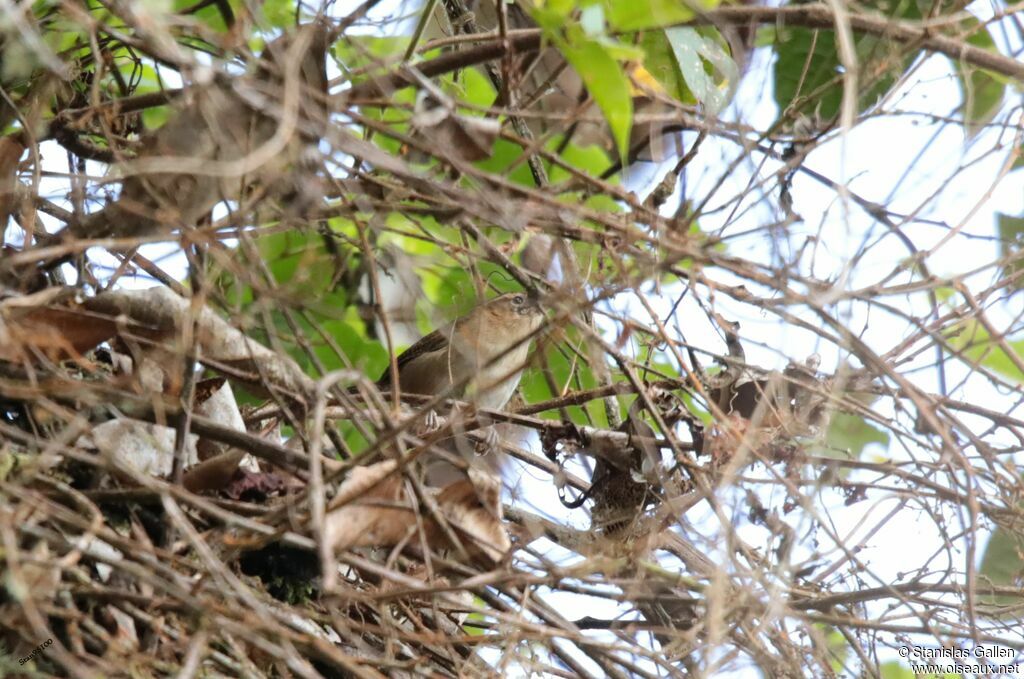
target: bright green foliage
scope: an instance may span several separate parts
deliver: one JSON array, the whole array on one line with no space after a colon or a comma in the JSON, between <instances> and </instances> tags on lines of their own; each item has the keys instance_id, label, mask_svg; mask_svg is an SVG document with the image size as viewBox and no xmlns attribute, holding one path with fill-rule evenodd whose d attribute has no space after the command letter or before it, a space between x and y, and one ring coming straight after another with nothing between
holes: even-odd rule
<instances>
[{"instance_id":1,"label":"bright green foliage","mask_svg":"<svg viewBox=\"0 0 1024 679\"><path fill-rule=\"evenodd\" d=\"M681 23L693 18L694 14L687 4L678 0L605 0L604 4L609 24L613 30L626 32L654 28L659 28Z\"/></svg>"},{"instance_id":2,"label":"bright green foliage","mask_svg":"<svg viewBox=\"0 0 1024 679\"><path fill-rule=\"evenodd\" d=\"M259 4L264 20L271 26L277 28L282 28L290 25L294 25L296 14L295 3L291 0L267 0Z\"/></svg>"},{"instance_id":3,"label":"bright green foliage","mask_svg":"<svg viewBox=\"0 0 1024 679\"><path fill-rule=\"evenodd\" d=\"M683 3L672 0L643 0L636 2L612 0L599 4L585 3L577 20L573 15L573 5L568 2L548 2L533 9L532 16L545 32L545 36L554 44L581 78L606 119L620 157L625 158L628 150L633 114L633 88L626 74L624 62L641 60L644 52L612 38L612 34L658 28L680 23L692 18L693 12Z\"/></svg>"},{"instance_id":4,"label":"bright green foliage","mask_svg":"<svg viewBox=\"0 0 1024 679\"><path fill-rule=\"evenodd\" d=\"M875 443L887 447L890 441L890 435L869 423L862 417L842 412L837 412L832 416L829 426L826 439L827 447L822 451L824 455L856 460L861 458L866 447L870 444Z\"/></svg>"},{"instance_id":5,"label":"bright green foliage","mask_svg":"<svg viewBox=\"0 0 1024 679\"><path fill-rule=\"evenodd\" d=\"M534 181L528 165L522 159L523 150L521 146L509 141L498 139L492 148L490 157L477 163L477 167L490 172L501 175L516 183L528 186L534 186Z\"/></svg>"},{"instance_id":6,"label":"bright green foliage","mask_svg":"<svg viewBox=\"0 0 1024 679\"><path fill-rule=\"evenodd\" d=\"M1024 580L1024 535L999 526L993 533L985 550L979 572L979 587L983 590L988 585L1008 587L1019 587ZM982 599L985 603L993 606L1017 604L1020 597L1009 595L983 595Z\"/></svg>"},{"instance_id":7,"label":"bright green foliage","mask_svg":"<svg viewBox=\"0 0 1024 679\"><path fill-rule=\"evenodd\" d=\"M958 79L963 96L962 114L969 134L974 135L986 124L991 121L1001 108L1007 86L1011 81L1004 76L960 62L955 62ZM974 32L966 39L969 44L991 51L996 51L996 45L989 31L976 20L972 18L964 22L964 28L970 27Z\"/></svg>"},{"instance_id":8,"label":"bright green foliage","mask_svg":"<svg viewBox=\"0 0 1024 679\"><path fill-rule=\"evenodd\" d=\"M591 176L600 176L611 164L606 154L599 148L594 146L582 147L570 143L562 152L561 159L571 166ZM568 171L552 164L549 173L549 180L554 184L570 178ZM553 140L548 146L549 150L554 151L560 147L562 139L558 138ZM614 201L610 201L614 205L618 205Z\"/></svg>"},{"instance_id":9,"label":"bright green foliage","mask_svg":"<svg viewBox=\"0 0 1024 679\"><path fill-rule=\"evenodd\" d=\"M679 72L688 89L696 100L702 103L711 114L715 114L722 110L728 102L728 92L722 89L721 85L734 85L738 79L738 70L735 63L729 56L719 34L715 30L706 35L696 29L683 27L668 28L664 32Z\"/></svg>"},{"instance_id":10,"label":"bright green foliage","mask_svg":"<svg viewBox=\"0 0 1024 679\"><path fill-rule=\"evenodd\" d=\"M644 51L644 67L659 83L669 95L682 102L690 104L696 103L697 99L689 89L680 68L675 51L666 30L651 30L642 32L639 43Z\"/></svg>"},{"instance_id":11,"label":"bright green foliage","mask_svg":"<svg viewBox=\"0 0 1024 679\"><path fill-rule=\"evenodd\" d=\"M966 321L959 326L959 331L951 340L951 344L962 352L969 361L979 364L1004 376L1017 383L1024 382L1024 371L1019 367L1024 361L1024 340L1005 340L1005 347L992 340L989 334L981 325L974 322Z\"/></svg>"},{"instance_id":12,"label":"bright green foliage","mask_svg":"<svg viewBox=\"0 0 1024 679\"><path fill-rule=\"evenodd\" d=\"M783 113L794 109L799 113L828 120L838 115L843 99L842 81L844 69L840 61L835 31L786 27L777 29L775 45L779 57L775 63L775 99ZM913 45L870 34L854 34L855 54L857 60L859 93L856 110L861 113L875 105L924 53ZM975 131L994 116L1001 106L1007 81L1004 77L963 63L955 63L964 98L963 115L969 131ZM922 19L922 8L916 0L895 0L875 3L877 11L895 20L918 21ZM995 44L987 29L972 18L948 28L951 35L958 36L970 33L966 40L969 44L995 51Z\"/></svg>"},{"instance_id":13,"label":"bright green foliage","mask_svg":"<svg viewBox=\"0 0 1024 679\"><path fill-rule=\"evenodd\" d=\"M799 113L828 120L838 115L843 100L843 68L840 62L835 32L831 30L819 30L796 27L778 28L775 47L779 55L774 67L775 83L775 99L783 113L792 107ZM855 35L855 55L857 59L859 96L856 109L862 111L872 106L890 90L900 76L916 58L916 52L907 50L903 43L871 35ZM921 13L915 0L895 0L878 4L877 10L895 19L920 19Z\"/></svg>"},{"instance_id":14,"label":"bright green foliage","mask_svg":"<svg viewBox=\"0 0 1024 679\"><path fill-rule=\"evenodd\" d=\"M276 294L301 300L321 299L332 307L344 308L344 293L328 289L334 270L334 264L324 249L321 235L314 233L291 231L284 231L259 239L259 246L262 257L268 264L273 277Z\"/></svg>"},{"instance_id":15,"label":"bright green foliage","mask_svg":"<svg viewBox=\"0 0 1024 679\"><path fill-rule=\"evenodd\" d=\"M354 249L343 240L334 239L337 255L326 251L322 234L309 231L288 230L256 238L257 254L265 263L273 281L262 281L256 267L249 269L246 277L240 277L231 272L223 272L218 278L221 293L235 306L234 315L243 314L259 320L271 319L274 330L295 359L313 374L312 359L293 338L296 329L304 336L325 371L353 367L372 375L379 373L387 363L387 352L377 340L370 337L366 325L352 304L350 291L335 281L340 278L348 280L359 259ZM349 238L356 236L354 225L346 220L334 219L331 223L335 231ZM292 309L292 321L298 326L293 329L279 310ZM254 336L266 337L255 322Z\"/></svg>"},{"instance_id":16,"label":"bright green foliage","mask_svg":"<svg viewBox=\"0 0 1024 679\"><path fill-rule=\"evenodd\" d=\"M52 29L43 36L45 42L57 54L63 56L70 56L74 50L80 50L83 54L87 53L88 36L84 28L79 24L61 17L55 17L50 25Z\"/></svg>"},{"instance_id":17,"label":"bright green foliage","mask_svg":"<svg viewBox=\"0 0 1024 679\"><path fill-rule=\"evenodd\" d=\"M218 3L211 3L192 13L190 16L202 22L215 31L224 33L228 28L223 14L218 8ZM265 18L269 12L282 19L287 12L285 6L291 4L280 0L270 0L262 4ZM177 13L191 8L199 4L196 0L173 0L171 11ZM240 11L244 11L245 4L239 0L227 0L226 4L231 8L233 15L237 17ZM275 26L287 25L270 22ZM294 17L294 9L291 16Z\"/></svg>"},{"instance_id":18,"label":"bright green foliage","mask_svg":"<svg viewBox=\"0 0 1024 679\"><path fill-rule=\"evenodd\" d=\"M368 338L366 324L359 316L356 308L349 306L344 313L344 318L324 320L320 325L344 352L344 361L326 342L317 344L315 348L317 355L327 370L339 369L355 366L370 376L379 375L387 365L389 355L380 342Z\"/></svg>"},{"instance_id":19,"label":"bright green foliage","mask_svg":"<svg viewBox=\"0 0 1024 679\"><path fill-rule=\"evenodd\" d=\"M143 64L136 89L137 94L162 91L165 87L157 71L147 64ZM170 110L169 106L155 106L145 109L142 113L143 124L147 130L155 130L162 126L167 120Z\"/></svg>"},{"instance_id":20,"label":"bright green foliage","mask_svg":"<svg viewBox=\"0 0 1024 679\"><path fill-rule=\"evenodd\" d=\"M497 93L491 81L482 73L475 69L466 69L457 74L456 78L449 77L444 80L451 91L460 96L466 101L481 107L491 106L497 98Z\"/></svg>"},{"instance_id":21,"label":"bright green foliage","mask_svg":"<svg viewBox=\"0 0 1024 679\"><path fill-rule=\"evenodd\" d=\"M1000 254L1002 258L1014 258L1003 266L1003 275L1007 277L1016 275L1024 270L1024 216L1014 216L1003 214L998 214L998 232L1000 240ZM1024 288L1024 278L1019 278L1011 284L1016 289Z\"/></svg>"},{"instance_id":22,"label":"bright green foliage","mask_svg":"<svg viewBox=\"0 0 1024 679\"><path fill-rule=\"evenodd\" d=\"M882 679L916 679L916 675L897 661L884 662L880 667Z\"/></svg>"},{"instance_id":23,"label":"bright green foliage","mask_svg":"<svg viewBox=\"0 0 1024 679\"><path fill-rule=\"evenodd\" d=\"M580 76L603 113L611 130L619 154L624 158L628 151L629 137L632 124L633 106L630 84L621 65L614 57L608 44L603 41L590 38L579 38L572 43L566 42L559 46L565 58Z\"/></svg>"},{"instance_id":24,"label":"bright green foliage","mask_svg":"<svg viewBox=\"0 0 1024 679\"><path fill-rule=\"evenodd\" d=\"M355 35L334 43L334 53L343 71L359 69L372 66L380 60L390 57L396 57L403 53L409 42L408 38L403 36L379 36ZM364 81L374 74L373 69L366 74L357 76L350 75L353 85ZM386 70L382 65L381 70Z\"/></svg>"},{"instance_id":25,"label":"bright green foliage","mask_svg":"<svg viewBox=\"0 0 1024 679\"><path fill-rule=\"evenodd\" d=\"M529 403L536 403L560 396L567 391L596 388L598 382L590 367L585 345L581 345L578 332L567 328L567 339L560 351L558 347L552 347L544 354L543 370L531 370L524 374L520 387L524 398ZM607 426L607 419L599 402L592 401L585 406L571 406L566 409L574 423ZM583 353L583 358L575 355L566 347L575 347ZM548 383L549 377L557 389L552 390ZM558 417L556 412L543 415L549 417Z\"/></svg>"}]
</instances>

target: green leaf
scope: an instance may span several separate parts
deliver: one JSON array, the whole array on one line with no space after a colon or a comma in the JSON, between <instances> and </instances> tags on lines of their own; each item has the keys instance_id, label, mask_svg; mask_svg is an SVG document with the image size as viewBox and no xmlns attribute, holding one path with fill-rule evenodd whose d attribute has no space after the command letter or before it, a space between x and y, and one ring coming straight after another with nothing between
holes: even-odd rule
<instances>
[{"instance_id":1,"label":"green leaf","mask_svg":"<svg viewBox=\"0 0 1024 679\"><path fill-rule=\"evenodd\" d=\"M497 97L497 92L489 78L477 69L465 69L459 73L459 79L461 86L461 96L469 104L482 107L489 107L494 103Z\"/></svg>"},{"instance_id":2,"label":"green leaf","mask_svg":"<svg viewBox=\"0 0 1024 679\"><path fill-rule=\"evenodd\" d=\"M608 156L604 150L594 145L582 146L570 143L562 151L561 157L567 164L590 175L595 177L599 176L610 167L611 163ZM555 184L567 180L571 176L569 172L556 165L552 164L549 175L550 183ZM555 137L548 143L547 148L553 152L562 146L563 137Z\"/></svg>"},{"instance_id":3,"label":"green leaf","mask_svg":"<svg viewBox=\"0 0 1024 679\"><path fill-rule=\"evenodd\" d=\"M848 452L849 459L860 459L866 446L875 442L887 447L890 441L889 434L876 428L870 424L862 417L841 412L837 412L832 418L828 430L826 441L831 450L825 449L824 455L834 457L836 450Z\"/></svg>"},{"instance_id":4,"label":"green leaf","mask_svg":"<svg viewBox=\"0 0 1024 679\"><path fill-rule=\"evenodd\" d=\"M966 358L1003 375L1019 383L1024 382L1024 374L1018 366L1024 355L1024 340L1012 341L1005 341L1006 348L1015 354L1016 360L998 343L993 341L986 330L977 322L965 322L957 326L958 332L949 343L956 349L960 350Z\"/></svg>"},{"instance_id":5,"label":"green leaf","mask_svg":"<svg viewBox=\"0 0 1024 679\"><path fill-rule=\"evenodd\" d=\"M568 16L552 6L549 3L543 6L535 6L530 8L530 16L537 24L541 28L550 36L554 36L560 33L561 29L565 26Z\"/></svg>"},{"instance_id":6,"label":"green leaf","mask_svg":"<svg viewBox=\"0 0 1024 679\"><path fill-rule=\"evenodd\" d=\"M639 43L644 52L643 66L658 82L671 97L683 103L693 104L697 101L687 86L682 74L672 46L665 30L653 30L643 32Z\"/></svg>"},{"instance_id":7,"label":"green leaf","mask_svg":"<svg viewBox=\"0 0 1024 679\"><path fill-rule=\"evenodd\" d=\"M642 49L633 45L620 42L606 38L598 38L597 41L613 59L620 62L635 61L643 60L644 54Z\"/></svg>"},{"instance_id":8,"label":"green leaf","mask_svg":"<svg viewBox=\"0 0 1024 679\"><path fill-rule=\"evenodd\" d=\"M147 64L142 64L141 73L135 93L139 94L162 91L164 89L164 85L157 71L151 66ZM148 108L142 111L142 119L147 130L154 130L163 126L166 122L171 108L165 105Z\"/></svg>"},{"instance_id":9,"label":"green leaf","mask_svg":"<svg viewBox=\"0 0 1024 679\"><path fill-rule=\"evenodd\" d=\"M270 307L280 304L306 309L316 318L323 320L337 319L351 305L345 290L331 287L339 267L348 268L358 265L353 261L359 256L356 250L337 240L338 257L326 252L322 236L317 233L306 233L290 230L261 237L257 244L260 257L265 261L274 279L275 298ZM262 297L263 287L258 284L251 286L247 277L237 278L228 269L215 274L218 289L230 303L243 311L252 305L270 302ZM292 332L282 324L282 330L286 335ZM308 336L317 336L316 330L310 330ZM332 225L346 220L331 219Z\"/></svg>"},{"instance_id":10,"label":"green leaf","mask_svg":"<svg viewBox=\"0 0 1024 679\"><path fill-rule=\"evenodd\" d=\"M817 116L825 120L834 118L840 110L843 95L842 71L833 30L820 30L795 27L777 27L775 46L778 56L774 66L775 99L780 109L780 115L790 117L793 112ZM871 107L892 88L902 74L911 66L919 51L887 37L863 35L855 37L855 52L859 69L857 110L863 111ZM879 10L894 19L918 19L921 15L915 0L897 0L890 6L886 3L880 3Z\"/></svg>"},{"instance_id":11,"label":"green leaf","mask_svg":"<svg viewBox=\"0 0 1024 679\"><path fill-rule=\"evenodd\" d=\"M1018 587L1024 580L1024 535L999 527L993 533L986 547L979 572L983 579L979 584L983 589L985 584L1000 586ZM997 596L983 595L982 600L990 605L1005 605L1020 602L1020 596Z\"/></svg>"},{"instance_id":12,"label":"green leaf","mask_svg":"<svg viewBox=\"0 0 1024 679\"><path fill-rule=\"evenodd\" d=\"M1004 257L1014 253L1019 246L1024 246L1024 217L1016 217L1001 213L998 213L998 231L1000 240L1001 254Z\"/></svg>"},{"instance_id":13,"label":"green leaf","mask_svg":"<svg viewBox=\"0 0 1024 679\"><path fill-rule=\"evenodd\" d=\"M463 624L462 628L465 633L471 636L482 636L487 628L486 626L482 627L478 627L472 624L475 622L479 623L486 622L486 617L480 613L474 612L467 615Z\"/></svg>"},{"instance_id":14,"label":"green leaf","mask_svg":"<svg viewBox=\"0 0 1024 679\"><path fill-rule=\"evenodd\" d=\"M563 353L553 346L546 352L544 359L548 376L540 369L530 369L524 373L520 387L523 397L527 403L538 403L561 395L560 391L554 393L547 382L549 376L558 390L590 389L597 387L597 381L586 361L578 360L572 361L570 352ZM587 404L586 410L580 406L570 406L568 410L571 420L578 424L588 424L593 423L599 426L607 426L607 419L600 400L594 400ZM567 333L573 346L580 346L577 332L570 328ZM543 365L538 356L537 367Z\"/></svg>"},{"instance_id":15,"label":"green leaf","mask_svg":"<svg viewBox=\"0 0 1024 679\"><path fill-rule=\"evenodd\" d=\"M449 267L441 270L440 275L438 271L422 271L421 278L424 294L434 307L445 309L452 307L453 303L463 302L463 307L458 311L466 311L476 301L472 296L473 285L470 272L460 267ZM437 319L428 319L428 325L433 323Z\"/></svg>"},{"instance_id":16,"label":"green leaf","mask_svg":"<svg viewBox=\"0 0 1024 679\"><path fill-rule=\"evenodd\" d=\"M687 21L694 17L694 13L682 0L605 0L604 5L609 24L615 31L628 32L669 26Z\"/></svg>"},{"instance_id":17,"label":"green leaf","mask_svg":"<svg viewBox=\"0 0 1024 679\"><path fill-rule=\"evenodd\" d=\"M961 110L969 135L972 136L993 119L1002 106L1008 81L1006 77L990 71L972 66L963 61L954 61L957 70L958 80L963 96L963 103ZM968 44L993 52L998 51L989 31L973 18L962 23L962 29L973 31L967 39Z\"/></svg>"},{"instance_id":18,"label":"green leaf","mask_svg":"<svg viewBox=\"0 0 1024 679\"><path fill-rule=\"evenodd\" d=\"M346 36L344 40L338 40L333 47L333 52L343 73L347 75L352 71L360 69L360 74L350 79L355 84L371 79L383 71L388 58L401 55L407 49L410 39L406 36L378 36L357 35ZM432 54L426 54L424 58L429 58Z\"/></svg>"},{"instance_id":19,"label":"green leaf","mask_svg":"<svg viewBox=\"0 0 1024 679\"><path fill-rule=\"evenodd\" d=\"M291 0L266 0L259 5L263 18L271 27L278 28L285 28L295 24L295 3Z\"/></svg>"},{"instance_id":20,"label":"green leaf","mask_svg":"<svg viewBox=\"0 0 1024 679\"><path fill-rule=\"evenodd\" d=\"M189 16L198 19L217 32L223 33L229 30L221 11L216 7L221 3L211 3L193 13ZM172 11L176 14L197 4L196 0L173 0ZM227 4L237 17L244 6L239 0L228 0Z\"/></svg>"},{"instance_id":21,"label":"green leaf","mask_svg":"<svg viewBox=\"0 0 1024 679\"><path fill-rule=\"evenodd\" d=\"M916 675L912 671L905 667L898 661L889 661L881 665L880 668L882 679L916 679Z\"/></svg>"},{"instance_id":22,"label":"green leaf","mask_svg":"<svg viewBox=\"0 0 1024 679\"><path fill-rule=\"evenodd\" d=\"M612 197L605 194L598 193L590 196L583 202L585 206L599 211L613 213L621 213L623 209L622 205Z\"/></svg>"},{"instance_id":23,"label":"green leaf","mask_svg":"<svg viewBox=\"0 0 1024 679\"><path fill-rule=\"evenodd\" d=\"M554 16L564 18L568 17L576 6L575 0L547 0L537 4L542 5L544 9L549 11Z\"/></svg>"},{"instance_id":24,"label":"green leaf","mask_svg":"<svg viewBox=\"0 0 1024 679\"><path fill-rule=\"evenodd\" d=\"M346 358L351 365L373 379L380 375L388 364L388 353L381 343L368 338L364 321L359 317L357 309L351 306L346 310L345 318L323 321L320 325L342 349ZM326 370L342 369L348 366L326 342L321 341L316 343L314 350ZM316 333L310 333L309 337L316 337Z\"/></svg>"},{"instance_id":25,"label":"green leaf","mask_svg":"<svg viewBox=\"0 0 1024 679\"><path fill-rule=\"evenodd\" d=\"M779 38L774 26L762 26L756 30L754 38L753 47L760 48L774 47L778 41Z\"/></svg>"},{"instance_id":26,"label":"green leaf","mask_svg":"<svg viewBox=\"0 0 1024 679\"><path fill-rule=\"evenodd\" d=\"M997 217L1001 258L1010 258L1003 266L1003 275L1009 277L1024 270L1024 217L1016 217L1000 213ZM1024 278L1015 281L1011 286L1015 289L1024 289Z\"/></svg>"},{"instance_id":27,"label":"green leaf","mask_svg":"<svg viewBox=\"0 0 1024 679\"><path fill-rule=\"evenodd\" d=\"M88 33L80 23L58 17L53 20L48 30L43 36L45 42L60 56L67 59L75 48L84 49L83 54L91 51Z\"/></svg>"},{"instance_id":28,"label":"green leaf","mask_svg":"<svg viewBox=\"0 0 1024 679\"><path fill-rule=\"evenodd\" d=\"M685 83L698 101L702 103L713 116L723 109L728 102L728 92L721 89L718 82L707 71L705 63L711 66L714 73L720 74L723 83L735 83L738 79L738 70L737 66L719 43L699 33L696 29L684 27L668 28L665 33Z\"/></svg>"},{"instance_id":29,"label":"green leaf","mask_svg":"<svg viewBox=\"0 0 1024 679\"><path fill-rule=\"evenodd\" d=\"M805 113L817 112L821 117L827 119L835 116L839 110L841 102L841 88L837 87L838 83L839 66L833 33L829 31L819 31L803 28L781 28L777 30L776 51L778 55L774 65L774 89L775 99L781 114L791 107L802 108L804 101L814 101L814 109Z\"/></svg>"},{"instance_id":30,"label":"green leaf","mask_svg":"<svg viewBox=\"0 0 1024 679\"><path fill-rule=\"evenodd\" d=\"M601 110L608 124L620 156L624 159L628 152L630 131L632 125L633 105L629 81L621 65L612 55L604 43L591 38L585 38L572 44L563 43L559 46L564 57L580 76L591 95Z\"/></svg>"},{"instance_id":31,"label":"green leaf","mask_svg":"<svg viewBox=\"0 0 1024 679\"><path fill-rule=\"evenodd\" d=\"M476 163L476 166L486 171L503 176L515 183L526 186L534 186L535 183L528 164L524 162L519 162L523 154L522 147L512 142L499 138L495 142L492 148L490 157ZM508 170L514 165L514 169Z\"/></svg>"},{"instance_id":32,"label":"green leaf","mask_svg":"<svg viewBox=\"0 0 1024 679\"><path fill-rule=\"evenodd\" d=\"M142 121L147 130L154 130L160 128L167 122L170 112L169 106L157 106L146 109L142 111Z\"/></svg>"},{"instance_id":33,"label":"green leaf","mask_svg":"<svg viewBox=\"0 0 1024 679\"><path fill-rule=\"evenodd\" d=\"M941 285L934 288L934 292L937 300L944 303L949 301L956 295L958 294L956 290L949 286L943 286Z\"/></svg>"}]
</instances>

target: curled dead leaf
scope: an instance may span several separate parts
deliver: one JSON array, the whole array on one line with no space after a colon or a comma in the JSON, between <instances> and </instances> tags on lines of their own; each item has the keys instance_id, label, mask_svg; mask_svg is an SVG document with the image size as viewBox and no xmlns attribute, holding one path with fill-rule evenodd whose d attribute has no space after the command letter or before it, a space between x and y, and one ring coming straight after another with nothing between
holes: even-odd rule
<instances>
[{"instance_id":1,"label":"curled dead leaf","mask_svg":"<svg viewBox=\"0 0 1024 679\"><path fill-rule=\"evenodd\" d=\"M183 486L191 492L198 492L222 489L230 483L245 455L244 451L233 449L199 463L186 471L182 480Z\"/></svg>"},{"instance_id":2,"label":"curled dead leaf","mask_svg":"<svg viewBox=\"0 0 1024 679\"><path fill-rule=\"evenodd\" d=\"M83 362L82 355L113 336L117 330L113 319L98 319L88 314L82 314L73 300L75 292L69 288L51 287L32 294L15 296L0 300L0 360L36 363L41 356L53 361L69 359Z\"/></svg>"},{"instance_id":3,"label":"curled dead leaf","mask_svg":"<svg viewBox=\"0 0 1024 679\"><path fill-rule=\"evenodd\" d=\"M449 549L453 547L447 533L429 512L420 510L415 498L410 497L394 460L353 469L341 487L332 505L338 508L330 512L325 519L324 538L335 552L356 547L391 547L402 544L422 554L423 548L417 528L416 512L420 512L427 546L432 549ZM500 497L500 482L496 477L473 470L470 477L448 485L437 494L435 500L442 516L472 559L493 563L498 561L511 549L511 542L503 525Z\"/></svg>"}]
</instances>

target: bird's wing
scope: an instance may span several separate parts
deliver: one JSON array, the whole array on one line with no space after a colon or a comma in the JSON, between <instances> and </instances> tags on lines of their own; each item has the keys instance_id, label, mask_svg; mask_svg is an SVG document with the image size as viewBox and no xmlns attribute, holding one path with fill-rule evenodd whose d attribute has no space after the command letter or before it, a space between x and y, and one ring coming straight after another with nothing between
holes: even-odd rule
<instances>
[{"instance_id":1,"label":"bird's wing","mask_svg":"<svg viewBox=\"0 0 1024 679\"><path fill-rule=\"evenodd\" d=\"M443 330L438 329L425 336L400 354L397 359L397 368L400 373L403 367L422 355L442 350L448 346L448 336L450 329ZM391 370L388 366L377 382L377 386L381 388L389 387L391 383Z\"/></svg>"}]
</instances>

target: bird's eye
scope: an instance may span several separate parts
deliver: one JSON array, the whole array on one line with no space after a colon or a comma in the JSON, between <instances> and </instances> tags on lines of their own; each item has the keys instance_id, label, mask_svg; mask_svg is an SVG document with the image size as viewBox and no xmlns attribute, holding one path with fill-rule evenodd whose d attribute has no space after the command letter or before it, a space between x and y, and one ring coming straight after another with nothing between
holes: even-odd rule
<instances>
[{"instance_id":1,"label":"bird's eye","mask_svg":"<svg viewBox=\"0 0 1024 679\"><path fill-rule=\"evenodd\" d=\"M525 303L525 297L522 295L516 295L513 299L513 303L516 305L521 305Z\"/></svg>"}]
</instances>

